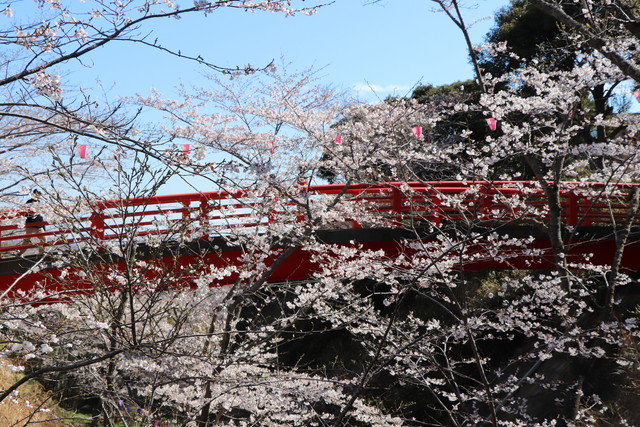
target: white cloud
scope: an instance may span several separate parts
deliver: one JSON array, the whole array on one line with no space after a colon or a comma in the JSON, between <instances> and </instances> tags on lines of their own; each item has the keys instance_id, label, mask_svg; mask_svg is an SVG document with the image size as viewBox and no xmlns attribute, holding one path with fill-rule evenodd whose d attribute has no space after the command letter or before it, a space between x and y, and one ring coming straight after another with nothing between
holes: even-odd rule
<instances>
[{"instance_id":1,"label":"white cloud","mask_svg":"<svg viewBox=\"0 0 640 427\"><path fill-rule=\"evenodd\" d=\"M401 92L405 93L412 89L412 86L402 85L387 85L385 86L366 83L358 83L352 87L356 92L361 93L370 93L385 94L390 92L395 93Z\"/></svg>"}]
</instances>

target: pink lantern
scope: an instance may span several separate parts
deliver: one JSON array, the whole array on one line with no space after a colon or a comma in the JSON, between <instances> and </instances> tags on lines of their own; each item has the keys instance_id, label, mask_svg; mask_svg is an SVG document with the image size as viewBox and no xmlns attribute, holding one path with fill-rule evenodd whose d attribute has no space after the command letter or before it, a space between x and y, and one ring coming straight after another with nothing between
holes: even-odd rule
<instances>
[{"instance_id":1,"label":"pink lantern","mask_svg":"<svg viewBox=\"0 0 640 427\"><path fill-rule=\"evenodd\" d=\"M276 153L275 152L275 141L271 140L269 141L268 142L268 146L270 147L271 153L272 154Z\"/></svg>"},{"instance_id":2,"label":"pink lantern","mask_svg":"<svg viewBox=\"0 0 640 427\"><path fill-rule=\"evenodd\" d=\"M633 92L633 93L636 98L638 101L639 103L640 101L640 89Z\"/></svg>"},{"instance_id":3,"label":"pink lantern","mask_svg":"<svg viewBox=\"0 0 640 427\"><path fill-rule=\"evenodd\" d=\"M422 135L422 127L420 126L414 126L412 129L414 133L415 134L417 139L421 139Z\"/></svg>"},{"instance_id":4,"label":"pink lantern","mask_svg":"<svg viewBox=\"0 0 640 427\"><path fill-rule=\"evenodd\" d=\"M191 146L190 144L182 144L181 147L183 153L188 156L190 154Z\"/></svg>"},{"instance_id":5,"label":"pink lantern","mask_svg":"<svg viewBox=\"0 0 640 427\"><path fill-rule=\"evenodd\" d=\"M497 120L493 117L489 118L487 118L486 121L491 131L495 131L497 127Z\"/></svg>"},{"instance_id":6,"label":"pink lantern","mask_svg":"<svg viewBox=\"0 0 640 427\"><path fill-rule=\"evenodd\" d=\"M87 149L87 145L85 144L79 144L78 147L80 157L84 159L86 157Z\"/></svg>"},{"instance_id":7,"label":"pink lantern","mask_svg":"<svg viewBox=\"0 0 640 427\"><path fill-rule=\"evenodd\" d=\"M335 138L334 140L336 144L342 144L342 135L338 134Z\"/></svg>"}]
</instances>

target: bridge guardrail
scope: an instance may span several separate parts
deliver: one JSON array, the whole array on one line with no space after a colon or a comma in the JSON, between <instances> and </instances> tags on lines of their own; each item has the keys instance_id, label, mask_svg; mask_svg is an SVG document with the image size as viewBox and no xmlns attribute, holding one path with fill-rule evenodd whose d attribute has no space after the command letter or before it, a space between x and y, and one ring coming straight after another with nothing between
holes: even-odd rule
<instances>
[{"instance_id":1,"label":"bridge guardrail","mask_svg":"<svg viewBox=\"0 0 640 427\"><path fill-rule=\"evenodd\" d=\"M294 223L306 220L293 199L278 200L272 195L268 199L244 190L154 196L131 199L100 201L88 206L86 212L69 216L59 215L60 220L31 225L47 225L47 231L29 234L24 233L24 217L32 211L25 209L0 212L0 254L23 251L39 246L28 240L43 237L48 239L46 246L81 245L91 241L111 241L115 239L169 234L174 232L187 233L194 238L207 238L214 234L228 234L238 230L255 230L288 215L287 221ZM548 221L548 201L544 191L536 181L441 181L436 182L397 182L366 184L352 184L345 188L345 184L301 185L300 197L311 200L342 194L343 200L359 204L367 211L383 219L390 226L401 226L416 222L440 225L443 221L512 221L520 219ZM570 226L611 225L626 218L630 191L640 184L620 184L608 185L600 183L563 182L559 194L563 222ZM267 200L274 202L272 207L265 206Z\"/></svg>"}]
</instances>

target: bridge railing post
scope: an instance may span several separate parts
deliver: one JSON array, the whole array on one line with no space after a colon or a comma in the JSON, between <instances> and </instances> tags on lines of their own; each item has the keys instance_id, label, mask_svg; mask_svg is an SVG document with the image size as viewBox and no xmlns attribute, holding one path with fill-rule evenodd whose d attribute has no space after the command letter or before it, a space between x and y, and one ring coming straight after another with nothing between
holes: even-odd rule
<instances>
[{"instance_id":1,"label":"bridge railing post","mask_svg":"<svg viewBox=\"0 0 640 427\"><path fill-rule=\"evenodd\" d=\"M436 227L441 227L444 214L442 207L442 199L437 195L432 196L430 201L432 206L431 211L432 218L431 221Z\"/></svg>"},{"instance_id":2,"label":"bridge railing post","mask_svg":"<svg viewBox=\"0 0 640 427\"><path fill-rule=\"evenodd\" d=\"M492 214L491 212L493 204L494 197L492 193L492 187L488 184L481 186L480 193L480 200L478 208L478 219L483 220L488 220L492 219Z\"/></svg>"},{"instance_id":3,"label":"bridge railing post","mask_svg":"<svg viewBox=\"0 0 640 427\"><path fill-rule=\"evenodd\" d=\"M594 214L596 214L593 201L589 196L583 195L582 197L581 195L583 207L583 213L579 216L581 225L584 226L592 226L594 219ZM579 200L575 203L579 206Z\"/></svg>"},{"instance_id":4,"label":"bridge railing post","mask_svg":"<svg viewBox=\"0 0 640 427\"><path fill-rule=\"evenodd\" d=\"M201 239L205 240L209 240L209 212L210 208L206 199L200 200L199 211L199 220L200 228L202 231L201 235Z\"/></svg>"},{"instance_id":5,"label":"bridge railing post","mask_svg":"<svg viewBox=\"0 0 640 427\"><path fill-rule=\"evenodd\" d=\"M578 205L577 194L573 191L568 191L565 196L567 205L566 206L566 221L568 225L572 226L576 226L578 223Z\"/></svg>"},{"instance_id":6,"label":"bridge railing post","mask_svg":"<svg viewBox=\"0 0 640 427\"><path fill-rule=\"evenodd\" d=\"M90 216L91 232L92 237L98 240L104 240L105 234L105 223L102 210L98 213L95 209Z\"/></svg>"},{"instance_id":7,"label":"bridge railing post","mask_svg":"<svg viewBox=\"0 0 640 427\"><path fill-rule=\"evenodd\" d=\"M403 216L402 208L403 206L403 202L402 198L403 194L398 186L392 186L392 192L391 209L393 213L392 217L392 221L394 226L402 226Z\"/></svg>"},{"instance_id":8,"label":"bridge railing post","mask_svg":"<svg viewBox=\"0 0 640 427\"><path fill-rule=\"evenodd\" d=\"M182 213L182 218L183 222L189 220L191 216L190 207L190 202L188 201L183 201L182 204L183 208Z\"/></svg>"}]
</instances>

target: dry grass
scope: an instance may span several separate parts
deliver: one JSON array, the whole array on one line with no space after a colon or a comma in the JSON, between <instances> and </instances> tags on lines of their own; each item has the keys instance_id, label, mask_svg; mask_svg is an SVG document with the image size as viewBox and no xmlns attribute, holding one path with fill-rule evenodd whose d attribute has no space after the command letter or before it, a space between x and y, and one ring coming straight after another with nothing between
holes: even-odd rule
<instances>
[{"instance_id":1,"label":"dry grass","mask_svg":"<svg viewBox=\"0 0 640 427\"><path fill-rule=\"evenodd\" d=\"M29 381L21 386L14 395L7 398L0 404L0 427L20 427L28 425L34 425L40 427L58 427L73 426L74 424L67 422L63 422L59 420L58 409L55 403L41 385L33 381ZM9 370L5 364L0 363L0 388L2 391L14 383L21 376Z\"/></svg>"}]
</instances>

